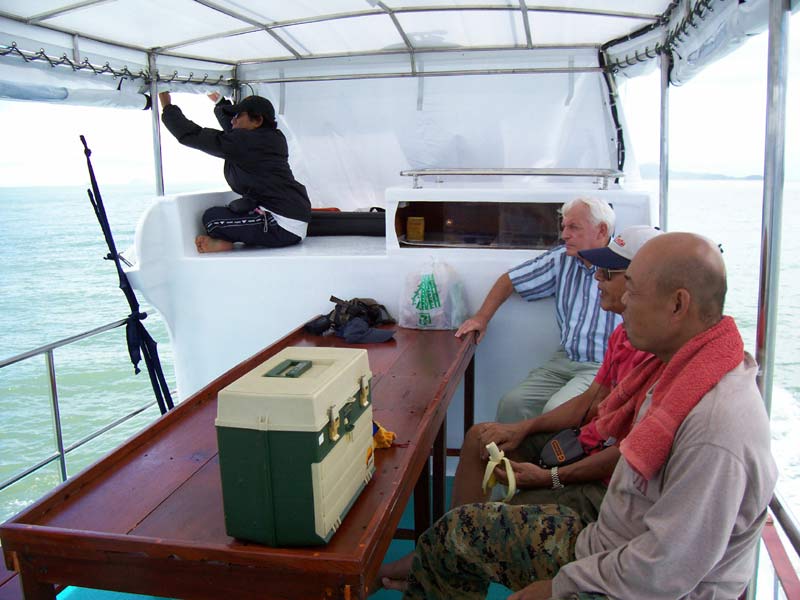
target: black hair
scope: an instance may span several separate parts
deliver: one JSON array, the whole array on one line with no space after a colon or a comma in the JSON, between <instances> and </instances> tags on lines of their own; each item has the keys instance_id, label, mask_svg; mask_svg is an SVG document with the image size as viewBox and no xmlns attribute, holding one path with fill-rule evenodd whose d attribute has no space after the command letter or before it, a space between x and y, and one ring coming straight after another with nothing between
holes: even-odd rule
<instances>
[{"instance_id":1,"label":"black hair","mask_svg":"<svg viewBox=\"0 0 800 600\"><path fill-rule=\"evenodd\" d=\"M252 113L251 111L243 110L236 114L247 114L249 119L254 122L258 116L262 119L262 122L258 128L267 128L274 129L278 126L275 120L271 120L268 116L258 113Z\"/></svg>"}]
</instances>

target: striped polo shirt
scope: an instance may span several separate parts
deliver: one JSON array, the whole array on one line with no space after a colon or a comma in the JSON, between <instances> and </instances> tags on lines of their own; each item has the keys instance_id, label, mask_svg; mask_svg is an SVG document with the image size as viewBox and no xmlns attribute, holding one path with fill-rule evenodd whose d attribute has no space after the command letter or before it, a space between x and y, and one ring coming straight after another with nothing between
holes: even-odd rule
<instances>
[{"instance_id":1,"label":"striped polo shirt","mask_svg":"<svg viewBox=\"0 0 800 600\"><path fill-rule=\"evenodd\" d=\"M569 359L578 362L602 362L609 337L622 318L618 315L604 310L600 307L598 284L594 279L595 266L586 266L579 258L566 255L566 247L561 245L510 270L508 274L516 292L528 302L548 297L555 296L557 323L561 332L560 341Z\"/></svg>"}]
</instances>

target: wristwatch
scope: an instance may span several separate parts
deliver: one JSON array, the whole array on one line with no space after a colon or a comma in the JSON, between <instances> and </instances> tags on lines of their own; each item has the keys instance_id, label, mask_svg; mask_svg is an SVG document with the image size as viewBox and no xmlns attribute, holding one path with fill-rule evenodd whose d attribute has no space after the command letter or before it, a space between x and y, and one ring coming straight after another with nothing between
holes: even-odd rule
<instances>
[{"instance_id":1,"label":"wristwatch","mask_svg":"<svg viewBox=\"0 0 800 600\"><path fill-rule=\"evenodd\" d=\"M558 466L550 468L550 472L552 483L552 487L551 489L555 490L560 489L565 487L561 482L558 473Z\"/></svg>"}]
</instances>

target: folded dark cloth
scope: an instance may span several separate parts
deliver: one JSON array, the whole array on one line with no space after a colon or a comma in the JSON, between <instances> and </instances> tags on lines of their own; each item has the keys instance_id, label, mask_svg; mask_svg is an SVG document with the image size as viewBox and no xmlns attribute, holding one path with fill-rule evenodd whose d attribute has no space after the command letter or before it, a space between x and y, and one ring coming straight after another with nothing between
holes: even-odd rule
<instances>
[{"instance_id":1,"label":"folded dark cloth","mask_svg":"<svg viewBox=\"0 0 800 600\"><path fill-rule=\"evenodd\" d=\"M336 330L337 335L343 338L347 343L354 344L363 344L384 342L393 338L394 330L379 329L371 328L366 320L361 317L355 317L349 319L345 324Z\"/></svg>"}]
</instances>

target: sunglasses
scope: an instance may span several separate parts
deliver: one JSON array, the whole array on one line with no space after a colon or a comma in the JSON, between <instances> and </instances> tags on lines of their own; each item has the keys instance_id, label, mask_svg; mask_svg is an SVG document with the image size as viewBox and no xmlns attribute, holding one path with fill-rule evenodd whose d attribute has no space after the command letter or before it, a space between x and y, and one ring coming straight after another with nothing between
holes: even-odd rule
<instances>
[{"instance_id":1,"label":"sunglasses","mask_svg":"<svg viewBox=\"0 0 800 600\"><path fill-rule=\"evenodd\" d=\"M614 274L620 273L624 273L627 269L616 269L602 268L598 268L597 271L599 273L602 280L609 281L611 280Z\"/></svg>"}]
</instances>

